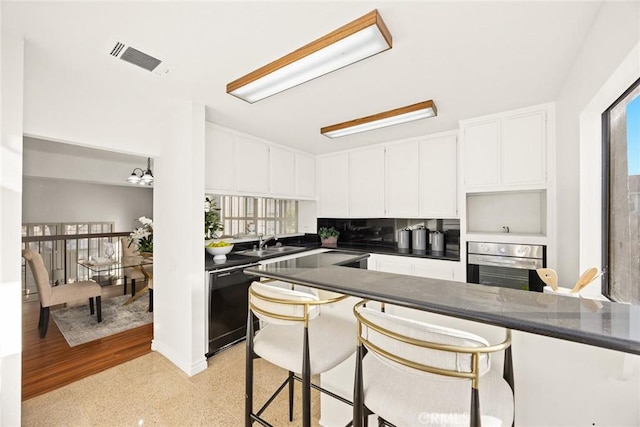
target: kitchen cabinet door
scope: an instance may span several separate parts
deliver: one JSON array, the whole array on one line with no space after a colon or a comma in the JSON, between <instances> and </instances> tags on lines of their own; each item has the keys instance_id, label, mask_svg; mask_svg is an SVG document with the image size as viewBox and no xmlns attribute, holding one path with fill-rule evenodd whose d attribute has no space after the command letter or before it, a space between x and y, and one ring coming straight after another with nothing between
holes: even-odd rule
<instances>
[{"instance_id":1,"label":"kitchen cabinet door","mask_svg":"<svg viewBox=\"0 0 640 427\"><path fill-rule=\"evenodd\" d=\"M327 218L343 218L349 216L349 157L347 153L340 153L331 155L319 157L317 162L318 170L317 176L318 182L319 216Z\"/></svg>"},{"instance_id":2,"label":"kitchen cabinet door","mask_svg":"<svg viewBox=\"0 0 640 427\"><path fill-rule=\"evenodd\" d=\"M458 218L457 205L458 194L457 175L457 136L453 134L424 140L420 142L419 149L420 173L419 178L419 210L421 218Z\"/></svg>"},{"instance_id":3,"label":"kitchen cabinet door","mask_svg":"<svg viewBox=\"0 0 640 427\"><path fill-rule=\"evenodd\" d=\"M296 195L301 197L310 198L315 197L316 168L316 162L314 157L299 153L295 153L295 187Z\"/></svg>"},{"instance_id":4,"label":"kitchen cabinet door","mask_svg":"<svg viewBox=\"0 0 640 427\"><path fill-rule=\"evenodd\" d=\"M504 185L517 185L544 184L546 177L545 159L546 155L546 130L545 111L535 111L530 113L504 118L502 126L502 180Z\"/></svg>"},{"instance_id":5,"label":"kitchen cabinet door","mask_svg":"<svg viewBox=\"0 0 640 427\"><path fill-rule=\"evenodd\" d=\"M384 190L385 186L384 179L385 181L384 165L385 149L381 146L355 151L349 153L349 217L362 217L375 218L385 216Z\"/></svg>"},{"instance_id":6,"label":"kitchen cabinet door","mask_svg":"<svg viewBox=\"0 0 640 427\"><path fill-rule=\"evenodd\" d=\"M444 280L454 280L454 270L453 265L454 261L447 261L424 259L419 259L414 261L413 270L413 275Z\"/></svg>"},{"instance_id":7,"label":"kitchen cabinet door","mask_svg":"<svg viewBox=\"0 0 640 427\"><path fill-rule=\"evenodd\" d=\"M404 257L388 255L375 254L371 254L369 260L369 269L372 270L393 273L411 275L413 262L412 259Z\"/></svg>"},{"instance_id":8,"label":"kitchen cabinet door","mask_svg":"<svg viewBox=\"0 0 640 427\"><path fill-rule=\"evenodd\" d=\"M467 124L462 128L464 141L463 148L463 153L465 177L465 187L499 186L501 175L500 159L500 119L495 119L477 123Z\"/></svg>"},{"instance_id":9,"label":"kitchen cabinet door","mask_svg":"<svg viewBox=\"0 0 640 427\"><path fill-rule=\"evenodd\" d=\"M209 190L217 189L226 190L235 190L236 185L235 176L234 157L235 136L231 133L225 131L217 127L207 125L206 129L205 150L205 188Z\"/></svg>"},{"instance_id":10,"label":"kitchen cabinet door","mask_svg":"<svg viewBox=\"0 0 640 427\"><path fill-rule=\"evenodd\" d=\"M270 146L269 151L270 193L274 195L280 195L291 196L295 194L295 153L276 146Z\"/></svg>"},{"instance_id":11,"label":"kitchen cabinet door","mask_svg":"<svg viewBox=\"0 0 640 427\"><path fill-rule=\"evenodd\" d=\"M415 218L419 216L419 167L422 163L419 157L419 146L417 141L390 145L386 147L385 158L385 190L386 216L393 218Z\"/></svg>"},{"instance_id":12,"label":"kitchen cabinet door","mask_svg":"<svg viewBox=\"0 0 640 427\"><path fill-rule=\"evenodd\" d=\"M267 144L261 141L246 137L236 136L235 153L236 176L237 188L240 191L263 194L269 193L269 148Z\"/></svg>"}]
</instances>

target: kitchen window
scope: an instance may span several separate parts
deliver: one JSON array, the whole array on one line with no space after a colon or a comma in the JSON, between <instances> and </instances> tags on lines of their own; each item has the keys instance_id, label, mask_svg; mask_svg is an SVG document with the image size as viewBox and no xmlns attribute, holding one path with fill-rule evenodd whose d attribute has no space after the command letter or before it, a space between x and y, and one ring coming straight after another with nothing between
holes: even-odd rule
<instances>
[{"instance_id":1,"label":"kitchen window","mask_svg":"<svg viewBox=\"0 0 640 427\"><path fill-rule=\"evenodd\" d=\"M640 78L603 113L603 228L603 268L606 272L603 285L605 295L615 301L636 304L640 304Z\"/></svg>"},{"instance_id":2,"label":"kitchen window","mask_svg":"<svg viewBox=\"0 0 640 427\"><path fill-rule=\"evenodd\" d=\"M298 213L298 204L296 200L288 200L238 196L220 196L220 203L222 222L224 227L223 234L237 236L261 234L266 235L277 235L297 233Z\"/></svg>"}]
</instances>

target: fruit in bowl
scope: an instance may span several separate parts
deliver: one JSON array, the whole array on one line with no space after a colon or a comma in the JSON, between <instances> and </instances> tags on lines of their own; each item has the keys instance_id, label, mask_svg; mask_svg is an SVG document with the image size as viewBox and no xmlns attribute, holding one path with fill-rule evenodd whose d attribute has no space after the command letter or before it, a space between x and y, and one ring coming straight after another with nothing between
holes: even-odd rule
<instances>
[{"instance_id":1,"label":"fruit in bowl","mask_svg":"<svg viewBox=\"0 0 640 427\"><path fill-rule=\"evenodd\" d=\"M214 256L214 259L220 260L225 259L227 254L230 253L234 245L228 242L224 241L215 241L209 243L205 248L209 254Z\"/></svg>"}]
</instances>

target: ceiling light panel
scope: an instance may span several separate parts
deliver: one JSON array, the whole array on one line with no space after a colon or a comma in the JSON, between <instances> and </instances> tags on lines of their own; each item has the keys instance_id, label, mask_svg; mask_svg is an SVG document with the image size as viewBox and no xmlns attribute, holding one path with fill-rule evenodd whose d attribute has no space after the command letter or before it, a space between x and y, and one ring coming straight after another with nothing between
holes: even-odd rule
<instances>
[{"instance_id":1,"label":"ceiling light panel","mask_svg":"<svg viewBox=\"0 0 640 427\"><path fill-rule=\"evenodd\" d=\"M409 122L436 116L438 111L432 100L430 100L408 106L345 122L321 128L321 133L330 138L335 138L390 126Z\"/></svg>"},{"instance_id":2,"label":"ceiling light panel","mask_svg":"<svg viewBox=\"0 0 640 427\"><path fill-rule=\"evenodd\" d=\"M364 59L391 48L392 44L391 36L377 11L376 9L368 14L299 49L228 84L226 92L250 103L255 102L290 88Z\"/></svg>"}]
</instances>

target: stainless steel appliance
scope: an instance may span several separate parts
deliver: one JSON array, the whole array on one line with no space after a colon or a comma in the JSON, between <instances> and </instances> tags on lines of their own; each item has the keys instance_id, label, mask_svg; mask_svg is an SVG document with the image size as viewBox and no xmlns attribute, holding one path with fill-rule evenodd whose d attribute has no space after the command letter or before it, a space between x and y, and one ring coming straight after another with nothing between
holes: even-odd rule
<instances>
[{"instance_id":1,"label":"stainless steel appliance","mask_svg":"<svg viewBox=\"0 0 640 427\"><path fill-rule=\"evenodd\" d=\"M482 242L467 242L467 282L486 285L542 292L544 284L536 273L536 269L546 267L546 245L529 245Z\"/></svg>"},{"instance_id":2,"label":"stainless steel appliance","mask_svg":"<svg viewBox=\"0 0 640 427\"><path fill-rule=\"evenodd\" d=\"M411 245L411 231L408 227L398 231L397 234L398 234L397 239L397 245L398 249L410 249Z\"/></svg>"},{"instance_id":3,"label":"stainless steel appliance","mask_svg":"<svg viewBox=\"0 0 640 427\"><path fill-rule=\"evenodd\" d=\"M444 252L445 248L445 234L440 231L435 231L431 233L431 251L434 252Z\"/></svg>"},{"instance_id":4,"label":"stainless steel appliance","mask_svg":"<svg viewBox=\"0 0 640 427\"><path fill-rule=\"evenodd\" d=\"M415 251L426 251L428 243L428 230L422 226L412 230L412 249Z\"/></svg>"},{"instance_id":5,"label":"stainless steel appliance","mask_svg":"<svg viewBox=\"0 0 640 427\"><path fill-rule=\"evenodd\" d=\"M206 357L211 356L222 349L245 338L246 334L246 324L248 312L248 289L253 280L252 276L244 275L244 269L250 267L259 265L256 263L238 266L207 272L207 320L207 331L208 343ZM257 322L255 327L257 331Z\"/></svg>"}]
</instances>

